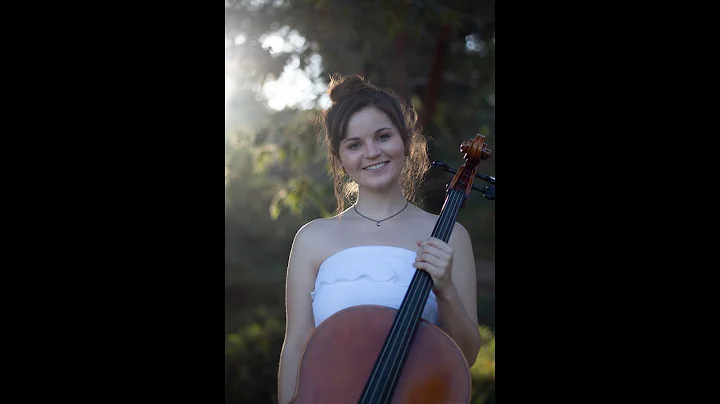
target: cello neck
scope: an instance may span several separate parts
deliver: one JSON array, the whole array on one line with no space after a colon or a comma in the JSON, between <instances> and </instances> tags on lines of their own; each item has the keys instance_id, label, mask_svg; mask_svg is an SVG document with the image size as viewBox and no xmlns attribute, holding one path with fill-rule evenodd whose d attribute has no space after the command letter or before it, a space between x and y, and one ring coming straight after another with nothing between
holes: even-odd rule
<instances>
[{"instance_id":1,"label":"cello neck","mask_svg":"<svg viewBox=\"0 0 720 404\"><path fill-rule=\"evenodd\" d=\"M448 193L435 226L432 232L431 236L441 240L446 243L448 243L458 215L461 208L465 200L466 196L463 192L457 190L451 189Z\"/></svg>"}]
</instances>

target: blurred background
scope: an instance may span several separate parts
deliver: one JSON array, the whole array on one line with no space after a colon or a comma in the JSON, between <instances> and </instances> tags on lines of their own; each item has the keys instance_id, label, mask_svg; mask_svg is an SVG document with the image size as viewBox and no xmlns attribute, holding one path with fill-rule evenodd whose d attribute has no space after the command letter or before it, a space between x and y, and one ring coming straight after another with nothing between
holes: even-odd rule
<instances>
[{"instance_id":1,"label":"blurred background","mask_svg":"<svg viewBox=\"0 0 720 404\"><path fill-rule=\"evenodd\" d=\"M503 155L497 147L494 120L495 98L495 49L494 0L461 1L457 0L225 0L225 278L226 300L225 403L276 403L278 362L284 333L284 281L288 255L295 232L309 220L333 214L335 203L324 156L317 147L314 122L320 109L328 106L329 100L325 92L330 74L359 74L379 86L392 88L419 111L429 142L430 160L443 160L456 169L463 163L460 143L482 133L493 155L479 166L478 172L495 176L495 161ZM485 344L473 369L473 403L494 403L495 368L494 347L495 202L484 199L479 192L474 192L457 219L470 231L474 246L477 270L479 328ZM454 175L433 167L427 177L420 207L438 214L444 200L445 186Z\"/></svg>"}]
</instances>

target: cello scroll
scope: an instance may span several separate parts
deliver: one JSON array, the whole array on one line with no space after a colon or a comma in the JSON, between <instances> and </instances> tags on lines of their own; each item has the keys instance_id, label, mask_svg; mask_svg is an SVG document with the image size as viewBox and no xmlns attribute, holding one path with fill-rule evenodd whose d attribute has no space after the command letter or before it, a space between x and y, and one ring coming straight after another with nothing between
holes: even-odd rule
<instances>
[{"instance_id":1,"label":"cello scroll","mask_svg":"<svg viewBox=\"0 0 720 404\"><path fill-rule=\"evenodd\" d=\"M456 174L449 185L447 191L456 190L461 192L465 195L465 199L469 198L471 188L484 194L485 198L491 200L495 200L495 177L477 173L477 167L479 163L488 159L493 152L487 148L484 136L477 134L474 139L461 143L460 150L464 155L465 163L457 170L450 168L445 162L439 161L433 161L431 165L436 165L449 172ZM479 178L491 184L482 189L473 184L474 178Z\"/></svg>"}]
</instances>

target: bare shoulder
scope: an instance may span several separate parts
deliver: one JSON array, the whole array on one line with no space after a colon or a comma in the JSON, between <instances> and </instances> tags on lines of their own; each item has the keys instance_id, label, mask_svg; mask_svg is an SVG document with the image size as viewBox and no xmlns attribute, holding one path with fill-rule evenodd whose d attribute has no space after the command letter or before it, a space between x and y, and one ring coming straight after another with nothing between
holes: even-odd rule
<instances>
[{"instance_id":1,"label":"bare shoulder","mask_svg":"<svg viewBox=\"0 0 720 404\"><path fill-rule=\"evenodd\" d=\"M461 248L464 249L470 249L470 252L472 252L471 239L469 233L465 227L460 223L456 222L448 244L452 246L455 249Z\"/></svg>"},{"instance_id":2,"label":"bare shoulder","mask_svg":"<svg viewBox=\"0 0 720 404\"><path fill-rule=\"evenodd\" d=\"M339 227L338 216L329 218L319 218L311 221L302 226L296 233L292 248L291 255L297 258L315 268L328 256L328 247L332 245L332 241L337 238L337 233L341 231Z\"/></svg>"},{"instance_id":3,"label":"bare shoulder","mask_svg":"<svg viewBox=\"0 0 720 404\"><path fill-rule=\"evenodd\" d=\"M315 219L302 226L297 232L294 239L291 252L292 259L299 260L311 264L316 263L318 256L323 255L320 248L323 244L322 241L326 236L329 224L326 219Z\"/></svg>"},{"instance_id":4,"label":"bare shoulder","mask_svg":"<svg viewBox=\"0 0 720 404\"><path fill-rule=\"evenodd\" d=\"M296 233L294 243L307 243L312 240L322 235L323 231L326 226L326 219L315 219L303 225Z\"/></svg>"},{"instance_id":5,"label":"bare shoulder","mask_svg":"<svg viewBox=\"0 0 720 404\"><path fill-rule=\"evenodd\" d=\"M314 282L320 262L324 253L323 248L324 242L328 237L328 227L333 222L323 219L316 219L304 225L297 231L291 247L286 278L286 309L287 313L286 326L286 344L296 350L300 349L314 327L312 308L311 293L314 287Z\"/></svg>"}]
</instances>

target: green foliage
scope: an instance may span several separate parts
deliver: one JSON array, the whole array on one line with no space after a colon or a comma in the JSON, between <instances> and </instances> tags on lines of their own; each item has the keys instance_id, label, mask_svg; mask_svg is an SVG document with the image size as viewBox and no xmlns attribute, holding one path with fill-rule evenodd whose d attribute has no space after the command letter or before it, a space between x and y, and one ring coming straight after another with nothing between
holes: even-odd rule
<instances>
[{"instance_id":1,"label":"green foliage","mask_svg":"<svg viewBox=\"0 0 720 404\"><path fill-rule=\"evenodd\" d=\"M239 331L226 335L225 350L226 363L225 368L225 402L250 403L277 403L277 376L279 355L284 335L284 324L282 320L282 314L261 306L248 315L247 322Z\"/></svg>"},{"instance_id":2,"label":"green foliage","mask_svg":"<svg viewBox=\"0 0 720 404\"><path fill-rule=\"evenodd\" d=\"M494 379L495 375L495 339L491 330L487 327L483 326L479 326L479 330L482 342L482 346L478 354L475 364L472 366L471 371L473 378L477 379L490 378Z\"/></svg>"},{"instance_id":3,"label":"green foliage","mask_svg":"<svg viewBox=\"0 0 720 404\"><path fill-rule=\"evenodd\" d=\"M315 145L316 141L314 129L315 111L282 111L273 113L267 112L272 118L262 131L251 134L238 131L234 134L235 144L229 147L230 161L230 178L225 192L230 204L238 207L233 213L239 215L250 215L259 214L274 220L278 220L284 208L297 217L307 218L330 215L332 188L327 176L325 155ZM263 202L266 207L265 213L249 212L245 203L248 196ZM252 186L254 180L257 188Z\"/></svg>"},{"instance_id":4,"label":"green foliage","mask_svg":"<svg viewBox=\"0 0 720 404\"><path fill-rule=\"evenodd\" d=\"M283 207L288 208L294 215L301 215L307 204L311 204L320 211L321 216L327 217L332 214L326 207L323 199L326 194L326 187L313 181L308 175L303 175L299 177L290 179L285 187L281 188L274 196L270 206L270 215L274 220L278 218Z\"/></svg>"},{"instance_id":5,"label":"green foliage","mask_svg":"<svg viewBox=\"0 0 720 404\"><path fill-rule=\"evenodd\" d=\"M483 344L479 352L475 363L470 369L473 382L473 391L471 400L473 404L489 404L489 398L494 396L495 384L495 337L491 330L485 326L479 326L479 330L481 338Z\"/></svg>"}]
</instances>

